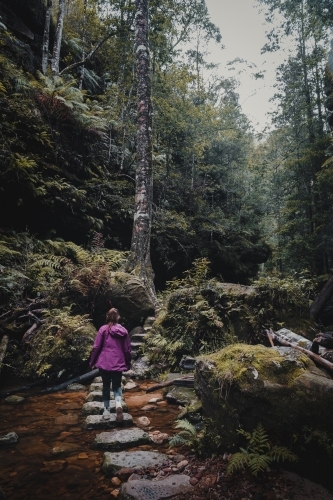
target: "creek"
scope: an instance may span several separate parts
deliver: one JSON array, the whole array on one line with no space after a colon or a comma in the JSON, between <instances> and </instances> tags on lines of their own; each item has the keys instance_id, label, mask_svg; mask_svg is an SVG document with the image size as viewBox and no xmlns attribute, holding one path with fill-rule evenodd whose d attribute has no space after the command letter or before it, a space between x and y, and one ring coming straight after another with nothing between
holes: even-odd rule
<instances>
[{"instance_id":1,"label":"creek","mask_svg":"<svg viewBox=\"0 0 333 500\"><path fill-rule=\"evenodd\" d=\"M86 416L81 413L88 391L89 383L84 391L71 392L67 390L47 395L33 395L33 391L19 395L26 397L24 401L17 405L7 404L3 399L0 403L0 436L14 431L19 437L17 445L2 446L0 452L0 485L5 494L5 499L22 500L51 500L60 498L64 500L109 499L112 488L111 479L104 476L100 469L104 451L94 450L90 446L99 430L84 430L83 425ZM145 389L154 382L137 380L138 387L123 394L134 421L141 416L147 416L151 422L149 430L156 430L171 435L175 432L172 428L175 418L179 412L178 406L168 404L164 401L159 402L152 411L141 410L151 398L163 396L159 391L146 394ZM168 449L168 443L158 445L153 443L128 450L156 450L164 452Z\"/></svg>"}]
</instances>

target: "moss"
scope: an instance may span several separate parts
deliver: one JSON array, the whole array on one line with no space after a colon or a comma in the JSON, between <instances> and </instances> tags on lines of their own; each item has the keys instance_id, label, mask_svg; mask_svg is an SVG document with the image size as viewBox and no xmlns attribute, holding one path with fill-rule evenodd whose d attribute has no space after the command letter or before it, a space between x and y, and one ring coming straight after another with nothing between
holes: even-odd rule
<instances>
[{"instance_id":1,"label":"moss","mask_svg":"<svg viewBox=\"0 0 333 500\"><path fill-rule=\"evenodd\" d=\"M253 383L253 379L264 380L273 383L283 384L288 386L292 384L294 380L304 372L311 362L308 357L300 353L297 357L297 363L291 362L280 354L277 349L271 349L261 345L234 344L218 352L201 358L208 363L213 363L214 367L213 372L213 378L221 384L225 382L236 383L243 388Z\"/></svg>"}]
</instances>

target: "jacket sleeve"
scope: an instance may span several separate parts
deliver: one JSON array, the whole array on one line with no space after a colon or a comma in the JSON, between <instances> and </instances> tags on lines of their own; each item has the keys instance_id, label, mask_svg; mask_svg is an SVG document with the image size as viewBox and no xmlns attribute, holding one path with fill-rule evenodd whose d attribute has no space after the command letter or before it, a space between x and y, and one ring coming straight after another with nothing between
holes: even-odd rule
<instances>
[{"instance_id":1,"label":"jacket sleeve","mask_svg":"<svg viewBox=\"0 0 333 500\"><path fill-rule=\"evenodd\" d=\"M97 334L94 343L90 357L89 363L90 367L94 366L98 359L98 358L103 346L103 334L102 329L100 329Z\"/></svg>"},{"instance_id":2,"label":"jacket sleeve","mask_svg":"<svg viewBox=\"0 0 333 500\"><path fill-rule=\"evenodd\" d=\"M131 344L129 335L127 334L125 338L124 345L124 350L125 360L127 367L128 371L131 367Z\"/></svg>"}]
</instances>

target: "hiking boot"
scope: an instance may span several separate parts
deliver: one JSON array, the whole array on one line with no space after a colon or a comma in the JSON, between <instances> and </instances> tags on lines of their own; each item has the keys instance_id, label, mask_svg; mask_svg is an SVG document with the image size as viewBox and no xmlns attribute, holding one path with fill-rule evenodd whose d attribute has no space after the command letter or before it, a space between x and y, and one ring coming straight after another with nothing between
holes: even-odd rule
<instances>
[{"instance_id":1,"label":"hiking boot","mask_svg":"<svg viewBox=\"0 0 333 500\"><path fill-rule=\"evenodd\" d=\"M121 406L118 406L116 409L116 422L119 423L123 421L123 410Z\"/></svg>"},{"instance_id":2,"label":"hiking boot","mask_svg":"<svg viewBox=\"0 0 333 500\"><path fill-rule=\"evenodd\" d=\"M106 419L104 420L110 419L110 410L109 408L105 408L103 414L103 419Z\"/></svg>"}]
</instances>

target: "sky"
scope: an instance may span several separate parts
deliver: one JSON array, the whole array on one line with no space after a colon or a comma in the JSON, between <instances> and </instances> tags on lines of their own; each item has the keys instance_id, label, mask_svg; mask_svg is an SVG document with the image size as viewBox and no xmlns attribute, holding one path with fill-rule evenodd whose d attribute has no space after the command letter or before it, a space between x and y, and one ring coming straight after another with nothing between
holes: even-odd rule
<instances>
[{"instance_id":1,"label":"sky","mask_svg":"<svg viewBox=\"0 0 333 500\"><path fill-rule=\"evenodd\" d=\"M210 57L211 61L219 63L219 73L224 77L234 76L240 83L238 90L243 111L251 121L257 132L261 131L270 120L266 113L275 109L275 104L268 102L274 93L275 74L277 66L281 65L287 54L281 51L261 55L261 49L267 41L265 33L272 28L272 24L265 24L264 12L260 13L255 0L206 0L212 22L220 28L224 47L223 51L215 44L209 45ZM240 63L227 66L228 62L237 58L244 59L250 64L254 63L257 67L249 68L247 64ZM255 80L252 73L264 71L264 79Z\"/></svg>"}]
</instances>

